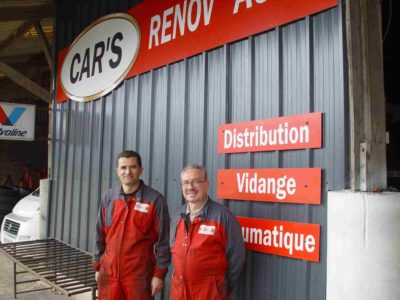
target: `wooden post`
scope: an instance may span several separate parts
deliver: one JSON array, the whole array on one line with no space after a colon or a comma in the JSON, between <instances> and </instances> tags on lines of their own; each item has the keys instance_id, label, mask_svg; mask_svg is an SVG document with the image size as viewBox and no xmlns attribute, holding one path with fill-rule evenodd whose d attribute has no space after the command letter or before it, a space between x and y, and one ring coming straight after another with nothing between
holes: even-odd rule
<instances>
[{"instance_id":1,"label":"wooden post","mask_svg":"<svg viewBox=\"0 0 400 300\"><path fill-rule=\"evenodd\" d=\"M346 2L346 21L348 62L349 74L350 150L350 171L351 189L356 190L369 191L386 188L387 183L386 160L386 146L385 105L383 78L383 57L381 23L381 9L379 0L355 0Z\"/></svg>"}]
</instances>

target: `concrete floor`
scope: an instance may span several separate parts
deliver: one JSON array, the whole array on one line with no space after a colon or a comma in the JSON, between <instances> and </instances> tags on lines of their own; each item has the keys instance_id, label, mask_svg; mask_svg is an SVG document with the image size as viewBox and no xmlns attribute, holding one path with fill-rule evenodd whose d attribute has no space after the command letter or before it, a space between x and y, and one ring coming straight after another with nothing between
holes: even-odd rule
<instances>
[{"instance_id":1,"label":"concrete floor","mask_svg":"<svg viewBox=\"0 0 400 300\"><path fill-rule=\"evenodd\" d=\"M10 300L14 299L13 290L13 262L7 257L4 254L0 253L0 300ZM59 295L55 292L51 290L47 290L43 291L33 292L22 294L18 294L16 299L42 300L71 300L73 299L63 295ZM41 283L28 283L18 286L18 291L48 287L46 285L40 282ZM21 274L20 280L28 280L33 278L30 274Z\"/></svg>"}]
</instances>

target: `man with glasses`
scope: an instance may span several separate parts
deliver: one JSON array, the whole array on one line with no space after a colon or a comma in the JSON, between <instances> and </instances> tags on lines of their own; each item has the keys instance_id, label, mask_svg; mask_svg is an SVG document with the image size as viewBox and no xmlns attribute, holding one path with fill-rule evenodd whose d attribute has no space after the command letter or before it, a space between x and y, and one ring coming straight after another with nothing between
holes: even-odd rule
<instances>
[{"instance_id":1,"label":"man with glasses","mask_svg":"<svg viewBox=\"0 0 400 300\"><path fill-rule=\"evenodd\" d=\"M115 300L154 299L154 295L159 294L163 286L163 280L167 272L170 261L169 236L169 215L166 201L160 193L146 185L140 178L143 171L141 156L135 151L123 151L118 155L116 172L120 183L105 193L100 204L96 225L93 265L96 271L96 279L99 289L99 300Z\"/></svg>"},{"instance_id":2,"label":"man with glasses","mask_svg":"<svg viewBox=\"0 0 400 300\"><path fill-rule=\"evenodd\" d=\"M187 203L172 217L170 244L174 269L171 280L170 293L170 300L201 299L230 299L231 293L237 283L245 262L245 252L244 243L240 226L235 217L226 207L212 200L208 195L209 184L206 169L198 165L188 165L181 172L182 193Z\"/></svg>"}]
</instances>

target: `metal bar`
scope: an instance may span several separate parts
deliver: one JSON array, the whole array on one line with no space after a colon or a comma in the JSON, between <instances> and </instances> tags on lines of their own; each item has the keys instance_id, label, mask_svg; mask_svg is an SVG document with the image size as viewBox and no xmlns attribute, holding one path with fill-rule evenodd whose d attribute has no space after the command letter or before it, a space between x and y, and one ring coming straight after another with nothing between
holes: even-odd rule
<instances>
[{"instance_id":1,"label":"metal bar","mask_svg":"<svg viewBox=\"0 0 400 300\"><path fill-rule=\"evenodd\" d=\"M65 295L67 295L67 291L59 287L39 274L37 273L33 270L27 267L23 264L21 263L13 257L6 252L4 251L3 253L7 256L14 262L18 265L26 270L32 274L36 276L46 283L52 286L59 291Z\"/></svg>"},{"instance_id":2,"label":"metal bar","mask_svg":"<svg viewBox=\"0 0 400 300\"><path fill-rule=\"evenodd\" d=\"M79 289L72 290L68 292L68 296L70 296L78 294L87 292L91 291L93 287L88 288L90 287L86 288L82 288L84 289L77 288Z\"/></svg>"},{"instance_id":3,"label":"metal bar","mask_svg":"<svg viewBox=\"0 0 400 300\"><path fill-rule=\"evenodd\" d=\"M90 256L91 257L92 257L92 253L88 252L73 246L65 243L63 241L59 240L56 239L55 241L63 244L68 246L81 252Z\"/></svg>"},{"instance_id":4,"label":"metal bar","mask_svg":"<svg viewBox=\"0 0 400 300\"><path fill-rule=\"evenodd\" d=\"M80 272L75 274L85 274L80 271L84 271L83 272L86 270L90 272L90 276L95 274L89 271L91 270L83 268L80 269L76 269L72 270L69 272L64 271L63 273L59 272L58 274L54 274L54 271L48 270L39 274L43 276L50 280L57 279L55 278L59 278L62 276L72 276L74 275L73 272Z\"/></svg>"},{"instance_id":5,"label":"metal bar","mask_svg":"<svg viewBox=\"0 0 400 300\"><path fill-rule=\"evenodd\" d=\"M79 276L67 277L55 279L54 282L59 283L64 283L77 281L82 282L93 282L95 281L95 277L93 276L86 275L83 275Z\"/></svg>"},{"instance_id":6,"label":"metal bar","mask_svg":"<svg viewBox=\"0 0 400 300\"><path fill-rule=\"evenodd\" d=\"M23 241L15 243L6 243L0 244L0 248L11 247L9 246L13 247L20 246L28 244L35 244L44 242L48 243L51 242L55 242L58 240L52 239L38 239L40 240L28 241Z\"/></svg>"},{"instance_id":7,"label":"metal bar","mask_svg":"<svg viewBox=\"0 0 400 300\"><path fill-rule=\"evenodd\" d=\"M16 268L16 264L14 261L13 265L14 277L13 275L14 283L14 299L16 299L17 292L16 288L17 290L17 280L16 275L17 277Z\"/></svg>"},{"instance_id":8,"label":"metal bar","mask_svg":"<svg viewBox=\"0 0 400 300\"><path fill-rule=\"evenodd\" d=\"M63 245L55 245L49 244L45 245L41 244L36 245L31 247L19 247L12 252L13 254L17 255L27 253L29 253L29 251L32 251L33 253L43 251L47 251L56 250L60 248L64 249L66 248L68 248Z\"/></svg>"},{"instance_id":9,"label":"metal bar","mask_svg":"<svg viewBox=\"0 0 400 300\"><path fill-rule=\"evenodd\" d=\"M46 260L44 257L38 258L34 261L36 264L39 263L52 263L52 264L56 263L59 265L65 261L71 261L82 260L82 259L87 261L91 263L91 259L80 255L69 255L63 254L65 255L54 257L50 258L52 259Z\"/></svg>"},{"instance_id":10,"label":"metal bar","mask_svg":"<svg viewBox=\"0 0 400 300\"><path fill-rule=\"evenodd\" d=\"M19 258L20 261L24 263L26 262L30 262L30 264L35 264L33 263L39 262L57 260L57 258L61 258L64 259L69 258L73 259L76 257L82 257L82 255L78 253L60 252L59 254L58 252L54 255L50 256L40 255L40 257L34 257L21 259ZM86 256L85 259L87 259Z\"/></svg>"},{"instance_id":11,"label":"metal bar","mask_svg":"<svg viewBox=\"0 0 400 300\"><path fill-rule=\"evenodd\" d=\"M42 288L30 290L22 291L21 291L16 294L21 294L25 293L38 291L52 289L52 287L47 287L49 288Z\"/></svg>"},{"instance_id":12,"label":"metal bar","mask_svg":"<svg viewBox=\"0 0 400 300\"><path fill-rule=\"evenodd\" d=\"M11 249L13 254L17 255L21 253L25 253L28 251L37 252L44 251L42 252L47 251L63 249L68 249L72 251L74 250L83 254L85 254L76 249L65 246L67 245L47 244L36 244L38 245L30 246L28 245L23 247L13 248L8 248L9 252Z\"/></svg>"},{"instance_id":13,"label":"metal bar","mask_svg":"<svg viewBox=\"0 0 400 300\"><path fill-rule=\"evenodd\" d=\"M24 256L26 257L23 258L19 257L14 257L24 263L26 262L30 262L31 264L36 262L51 261L60 261L58 260L63 259L65 260L67 258L74 259L77 257L81 257L86 259L90 259L92 258L85 257L78 253L74 253L61 251L62 252L54 252L50 254L46 255L42 254L29 257Z\"/></svg>"},{"instance_id":14,"label":"metal bar","mask_svg":"<svg viewBox=\"0 0 400 300\"><path fill-rule=\"evenodd\" d=\"M65 271L64 269L64 272L74 271L74 270L78 271L85 270L89 271L89 272L94 274L94 270L93 270L91 265L87 264L83 264L83 265L76 266L71 267L67 270ZM46 270L40 271L39 269L38 273L45 276L54 274L54 270L52 269L50 270ZM57 274L53 275L56 276L56 275Z\"/></svg>"},{"instance_id":15,"label":"metal bar","mask_svg":"<svg viewBox=\"0 0 400 300\"><path fill-rule=\"evenodd\" d=\"M3 253L13 261L14 265L14 299L19 292L17 292L17 284L22 284L30 282L43 281L63 294L68 296L86 292L92 292L92 298L96 297L97 283L95 280L95 273L92 267L92 256L88 253L57 240L42 240L40 241L32 241L0 245L0 253ZM38 279L26 280L17 282L17 273L30 273ZM17 265L27 271L16 272Z\"/></svg>"},{"instance_id":16,"label":"metal bar","mask_svg":"<svg viewBox=\"0 0 400 300\"><path fill-rule=\"evenodd\" d=\"M68 287L75 287L79 286L79 287L83 286L81 287L86 287L85 283L93 283L93 281L87 282L70 282L62 283L58 284L59 286L68 290Z\"/></svg>"},{"instance_id":17,"label":"metal bar","mask_svg":"<svg viewBox=\"0 0 400 300\"><path fill-rule=\"evenodd\" d=\"M56 270L60 270L60 267L70 266L72 264L67 260L59 260L63 262L62 263L56 264L49 264L36 267L30 267L30 269L35 270L39 270L41 269L50 267L50 265L55 265L56 269ZM80 262L84 262L88 260L85 258L81 258L77 260L75 260L76 263ZM88 264L91 262L87 262Z\"/></svg>"},{"instance_id":18,"label":"metal bar","mask_svg":"<svg viewBox=\"0 0 400 300\"><path fill-rule=\"evenodd\" d=\"M29 246L41 244L56 244L57 242L57 240L53 239L38 239L36 240L25 241L14 243L7 243L2 245L7 246L12 246L23 247L28 245Z\"/></svg>"},{"instance_id":19,"label":"metal bar","mask_svg":"<svg viewBox=\"0 0 400 300\"><path fill-rule=\"evenodd\" d=\"M17 255L21 255L26 253L31 254L29 253L34 253L48 251L55 251L59 249L65 249L66 247L62 245L38 245L36 246L31 248L25 247L19 248L14 251L13 254Z\"/></svg>"},{"instance_id":20,"label":"metal bar","mask_svg":"<svg viewBox=\"0 0 400 300\"><path fill-rule=\"evenodd\" d=\"M31 280L17 281L16 284L22 284L27 283L40 281L40 279L33 279Z\"/></svg>"},{"instance_id":21,"label":"metal bar","mask_svg":"<svg viewBox=\"0 0 400 300\"><path fill-rule=\"evenodd\" d=\"M56 276L58 274L66 273L70 273L75 271L74 267L76 267L72 264L68 263L68 265L66 265L62 266L62 269L58 268L57 269L51 266L36 267L34 268L31 267L31 269L41 275L47 276L53 274ZM89 265L82 265L82 267L78 269L83 270L87 268L89 272L90 270Z\"/></svg>"},{"instance_id":22,"label":"metal bar","mask_svg":"<svg viewBox=\"0 0 400 300\"><path fill-rule=\"evenodd\" d=\"M71 276L72 277L66 277L67 279L72 280L81 280L83 278L93 280L91 279L95 280L94 274L80 273L82 274L67 274ZM59 282L65 279L66 278L62 278L58 279L57 277L56 281ZM86 281L88 281L87 279Z\"/></svg>"},{"instance_id":23,"label":"metal bar","mask_svg":"<svg viewBox=\"0 0 400 300\"><path fill-rule=\"evenodd\" d=\"M65 246L65 244L60 244L55 240L44 241L42 240L34 240L36 241L31 241L21 242L21 244L18 244L17 247L19 249L29 249L37 247L50 246ZM6 245L11 246L10 244L6 244ZM14 246L13 248L15 248Z\"/></svg>"},{"instance_id":24,"label":"metal bar","mask_svg":"<svg viewBox=\"0 0 400 300\"><path fill-rule=\"evenodd\" d=\"M95 273L93 272L85 272L82 270L77 270L74 272L66 272L62 274L56 275L58 276L51 275L45 278L53 280L57 280L62 277L73 278L81 278L86 277L93 278L95 277Z\"/></svg>"},{"instance_id":25,"label":"metal bar","mask_svg":"<svg viewBox=\"0 0 400 300\"><path fill-rule=\"evenodd\" d=\"M38 272L39 274L44 275L67 273L70 272L70 273L74 271L75 266L70 264L66 262L65 265L61 266L64 268L59 268L57 269L47 266L35 268L30 268L33 270ZM89 265L87 264L83 265L78 269L83 269L87 268L89 272L90 270ZM53 272L56 271L56 273Z\"/></svg>"},{"instance_id":26,"label":"metal bar","mask_svg":"<svg viewBox=\"0 0 400 300\"><path fill-rule=\"evenodd\" d=\"M86 291L88 291L92 289L96 289L97 291L97 283L85 283L86 285L82 287L67 287L66 289L68 290L68 294L71 295L71 293L73 293L78 290L86 289Z\"/></svg>"},{"instance_id":27,"label":"metal bar","mask_svg":"<svg viewBox=\"0 0 400 300\"><path fill-rule=\"evenodd\" d=\"M84 275L93 276L96 274L91 269L87 267L88 268L76 268L69 270L63 270L62 274L60 271L58 274L53 275L51 272L47 271L47 274L40 274L42 275L49 279L55 278L59 278L63 276L68 276L70 277Z\"/></svg>"},{"instance_id":28,"label":"metal bar","mask_svg":"<svg viewBox=\"0 0 400 300\"><path fill-rule=\"evenodd\" d=\"M77 253L73 253L65 251L60 251L62 252L52 252L51 254L49 253L48 255L42 254L38 254L34 256L28 257L24 256L23 258L21 257L14 257L22 262L31 262L49 260L60 258L68 256L69 257L77 257L75 256L83 257L81 254Z\"/></svg>"},{"instance_id":29,"label":"metal bar","mask_svg":"<svg viewBox=\"0 0 400 300\"><path fill-rule=\"evenodd\" d=\"M92 291L92 300L96 300L97 299L96 294L96 290L94 289L92 289L91 293Z\"/></svg>"},{"instance_id":30,"label":"metal bar","mask_svg":"<svg viewBox=\"0 0 400 300\"><path fill-rule=\"evenodd\" d=\"M34 251L31 253L17 253L14 255L21 257L21 258L28 257L39 256L61 253L65 253L78 254L82 256L86 256L86 255L81 253L78 251L74 249L66 248L51 248L53 249L40 250Z\"/></svg>"}]
</instances>

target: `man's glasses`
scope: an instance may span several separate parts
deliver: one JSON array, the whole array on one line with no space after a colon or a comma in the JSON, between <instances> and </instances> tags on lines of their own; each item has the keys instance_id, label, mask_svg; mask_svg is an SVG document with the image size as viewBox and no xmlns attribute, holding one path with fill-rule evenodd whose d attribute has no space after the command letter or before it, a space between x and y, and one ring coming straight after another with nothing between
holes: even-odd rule
<instances>
[{"instance_id":1,"label":"man's glasses","mask_svg":"<svg viewBox=\"0 0 400 300\"><path fill-rule=\"evenodd\" d=\"M189 187L187 186L194 185L192 186L197 187L199 186L203 183L207 181L208 180L202 179L194 179L192 180L186 180L182 181L181 185L184 187Z\"/></svg>"}]
</instances>

